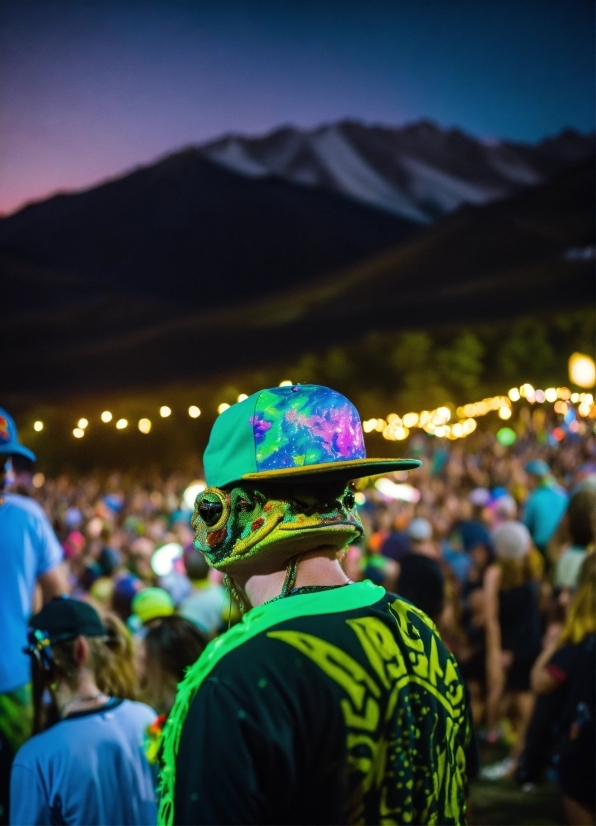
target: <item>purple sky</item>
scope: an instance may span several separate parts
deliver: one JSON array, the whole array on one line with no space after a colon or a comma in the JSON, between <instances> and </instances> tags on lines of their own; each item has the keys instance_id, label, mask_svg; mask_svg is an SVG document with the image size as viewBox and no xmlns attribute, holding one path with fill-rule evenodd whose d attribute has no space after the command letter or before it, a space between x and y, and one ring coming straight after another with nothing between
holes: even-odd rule
<instances>
[{"instance_id":1,"label":"purple sky","mask_svg":"<svg viewBox=\"0 0 596 826\"><path fill-rule=\"evenodd\" d=\"M287 122L304 128L346 117L397 125L426 116L445 126L459 126L476 135L534 141L569 126L585 131L594 129L594 7L588 0L482 0L423 0L311 2L163 1L1 0L0 13L0 212L9 212L28 201L59 191L85 187L188 144L199 143L227 132L262 133Z\"/></svg>"}]
</instances>

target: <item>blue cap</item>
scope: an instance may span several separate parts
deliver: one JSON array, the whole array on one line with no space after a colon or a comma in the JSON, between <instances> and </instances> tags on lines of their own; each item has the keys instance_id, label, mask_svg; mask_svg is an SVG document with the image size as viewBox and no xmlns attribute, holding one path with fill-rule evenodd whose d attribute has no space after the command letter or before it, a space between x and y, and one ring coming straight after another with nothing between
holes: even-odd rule
<instances>
[{"instance_id":1,"label":"blue cap","mask_svg":"<svg viewBox=\"0 0 596 826\"><path fill-rule=\"evenodd\" d=\"M525 467L525 471L530 474L539 478L544 478L550 474L550 469L548 465L544 460L540 459L534 459L529 462Z\"/></svg>"},{"instance_id":2,"label":"blue cap","mask_svg":"<svg viewBox=\"0 0 596 826\"><path fill-rule=\"evenodd\" d=\"M33 462L37 460L34 453L23 445L19 443L17 429L14 421L5 409L0 408L0 455L19 455L24 457Z\"/></svg>"}]
</instances>

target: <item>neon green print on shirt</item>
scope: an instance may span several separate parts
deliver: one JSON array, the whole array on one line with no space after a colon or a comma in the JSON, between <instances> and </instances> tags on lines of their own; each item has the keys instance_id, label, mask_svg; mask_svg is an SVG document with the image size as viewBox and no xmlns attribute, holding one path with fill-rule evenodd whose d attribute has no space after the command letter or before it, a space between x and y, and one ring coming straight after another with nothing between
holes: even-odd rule
<instances>
[{"instance_id":1,"label":"neon green print on shirt","mask_svg":"<svg viewBox=\"0 0 596 826\"><path fill-rule=\"evenodd\" d=\"M462 687L453 659L440 642L435 628L425 615L402 600L397 600L389 607L397 627L393 630L379 618L370 616L345 621L357 637L368 663L367 669L341 649L313 635L291 630L268 632L268 636L292 646L310 659L341 688L345 696L340 701L346 729L349 777L348 823L378 822L382 824L423 823L465 824L465 747L469 734Z\"/></svg>"}]
</instances>

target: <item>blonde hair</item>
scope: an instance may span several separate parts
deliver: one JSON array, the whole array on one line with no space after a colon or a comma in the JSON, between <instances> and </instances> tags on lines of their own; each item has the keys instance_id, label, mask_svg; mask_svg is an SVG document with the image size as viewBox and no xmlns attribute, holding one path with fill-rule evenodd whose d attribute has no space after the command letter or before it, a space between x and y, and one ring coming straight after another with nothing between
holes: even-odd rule
<instances>
[{"instance_id":1,"label":"blonde hair","mask_svg":"<svg viewBox=\"0 0 596 826\"><path fill-rule=\"evenodd\" d=\"M540 553L533 548L521 559L496 558L496 563L501 570L502 578L500 588L503 591L507 591L513 588L521 586L530 581L540 581L542 577L544 569L544 562Z\"/></svg>"},{"instance_id":2,"label":"blonde hair","mask_svg":"<svg viewBox=\"0 0 596 826\"><path fill-rule=\"evenodd\" d=\"M578 586L570 605L567 617L561 635L560 644L580 644L585 637L596 631L596 552L590 552L586 557L581 568Z\"/></svg>"},{"instance_id":3,"label":"blonde hair","mask_svg":"<svg viewBox=\"0 0 596 826\"><path fill-rule=\"evenodd\" d=\"M133 657L133 645L131 636L123 622L112 613L105 612L101 616L107 631L107 638L88 637L89 655L87 666L93 674L99 690L103 693L124 699L135 699L137 693ZM53 655L55 666L69 684L74 685L79 674L74 658L74 640L52 646Z\"/></svg>"}]
</instances>

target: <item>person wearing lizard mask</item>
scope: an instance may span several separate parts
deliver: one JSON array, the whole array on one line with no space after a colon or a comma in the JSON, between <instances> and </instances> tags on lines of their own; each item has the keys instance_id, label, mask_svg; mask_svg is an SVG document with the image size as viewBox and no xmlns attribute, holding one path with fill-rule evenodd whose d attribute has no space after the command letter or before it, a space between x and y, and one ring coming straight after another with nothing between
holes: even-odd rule
<instances>
[{"instance_id":1,"label":"person wearing lizard mask","mask_svg":"<svg viewBox=\"0 0 596 826\"><path fill-rule=\"evenodd\" d=\"M183 680L164 732L159 823L202 823L465 823L465 752L470 736L470 722L456 663L443 645L432 622L414 606L370 582L351 583L338 563L338 552L359 539L363 532L349 480L419 466L416 460L366 458L361 424L357 410L345 397L327 387L293 385L264 390L229 408L215 422L203 460L208 487L197 497L192 522L196 532L195 544L213 567L224 572L245 614L241 623L211 643Z\"/></svg>"}]
</instances>

